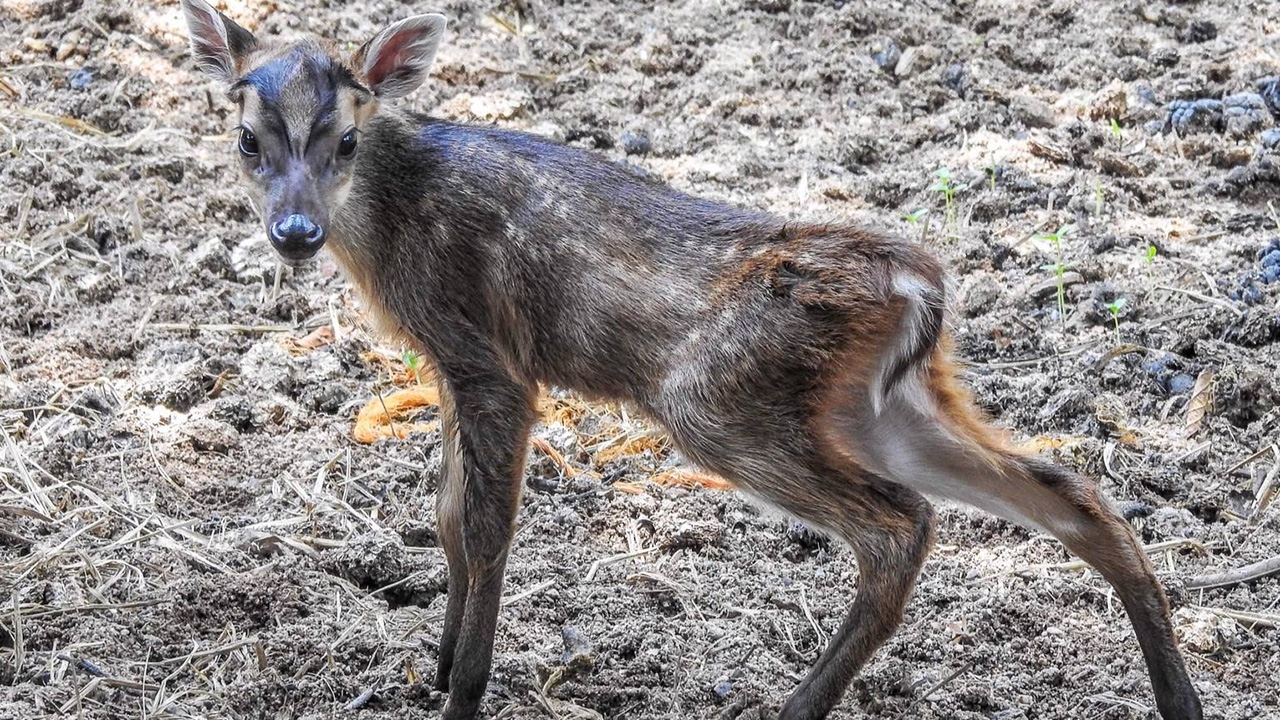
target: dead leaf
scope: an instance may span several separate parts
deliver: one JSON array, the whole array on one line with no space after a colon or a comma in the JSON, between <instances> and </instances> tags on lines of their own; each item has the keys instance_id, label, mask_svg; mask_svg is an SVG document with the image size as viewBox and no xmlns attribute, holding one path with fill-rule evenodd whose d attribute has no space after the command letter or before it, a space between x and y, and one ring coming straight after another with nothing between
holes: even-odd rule
<instances>
[{"instance_id":1,"label":"dead leaf","mask_svg":"<svg viewBox=\"0 0 1280 720\"><path fill-rule=\"evenodd\" d=\"M369 444L381 439L393 437L402 439L415 432L426 432L436 429L438 422L426 423L398 422L417 414L426 408L438 406L440 401L438 391L434 386L420 385L371 399L359 413L352 433L355 440L363 444Z\"/></svg>"},{"instance_id":2,"label":"dead leaf","mask_svg":"<svg viewBox=\"0 0 1280 720\"><path fill-rule=\"evenodd\" d=\"M692 489L701 488L711 490L730 490L734 487L727 481L717 476L689 469L681 468L664 471L647 481L660 486L675 487L683 487ZM641 481L614 482L610 487L627 494L640 494L644 492L645 482Z\"/></svg>"},{"instance_id":3,"label":"dead leaf","mask_svg":"<svg viewBox=\"0 0 1280 720\"><path fill-rule=\"evenodd\" d=\"M570 479L584 473L576 468L568 462L562 453L541 437L535 436L531 436L531 442L534 447L541 452L555 465L561 470L565 477ZM595 473L588 472L587 475L596 476Z\"/></svg>"},{"instance_id":4,"label":"dead leaf","mask_svg":"<svg viewBox=\"0 0 1280 720\"><path fill-rule=\"evenodd\" d=\"M1033 452L1040 453L1048 451L1058 451L1078 447L1086 439L1082 436L1049 436L1041 435L1032 438L1024 444L1025 448Z\"/></svg>"},{"instance_id":5,"label":"dead leaf","mask_svg":"<svg viewBox=\"0 0 1280 720\"><path fill-rule=\"evenodd\" d=\"M334 342L335 338L334 332L330 326L324 325L314 330L303 338L287 337L283 341L290 350L295 352L312 351Z\"/></svg>"},{"instance_id":6,"label":"dead leaf","mask_svg":"<svg viewBox=\"0 0 1280 720\"><path fill-rule=\"evenodd\" d=\"M733 486L727 481L717 476L686 469L672 469L659 474L651 480L658 485L692 488L700 487L711 490L730 490Z\"/></svg>"},{"instance_id":7,"label":"dead leaf","mask_svg":"<svg viewBox=\"0 0 1280 720\"><path fill-rule=\"evenodd\" d=\"M599 466L622 457L628 457L642 454L647 451L651 451L655 456L661 456L667 449L669 442L664 434L654 432L648 432L641 434L633 435L622 441L602 449L594 455L594 463Z\"/></svg>"},{"instance_id":8,"label":"dead leaf","mask_svg":"<svg viewBox=\"0 0 1280 720\"><path fill-rule=\"evenodd\" d=\"M1069 164L1072 160L1072 154L1068 149L1046 138L1032 138L1028 140L1028 148L1032 154L1049 160L1056 163L1065 164Z\"/></svg>"},{"instance_id":9,"label":"dead leaf","mask_svg":"<svg viewBox=\"0 0 1280 720\"><path fill-rule=\"evenodd\" d=\"M1201 428L1205 417L1213 405L1213 396L1212 391L1214 376L1212 368L1206 368L1197 376L1188 404L1185 419L1185 435L1188 439L1195 435Z\"/></svg>"}]
</instances>

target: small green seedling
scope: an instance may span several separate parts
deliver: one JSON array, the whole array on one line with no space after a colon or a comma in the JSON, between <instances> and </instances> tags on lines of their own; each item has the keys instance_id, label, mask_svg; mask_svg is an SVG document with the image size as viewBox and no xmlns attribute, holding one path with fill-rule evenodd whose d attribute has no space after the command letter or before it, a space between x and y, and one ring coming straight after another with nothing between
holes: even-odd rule
<instances>
[{"instance_id":1,"label":"small green seedling","mask_svg":"<svg viewBox=\"0 0 1280 720\"><path fill-rule=\"evenodd\" d=\"M1123 135L1121 127L1117 119L1114 117L1110 119L1110 125L1111 131L1115 138L1123 145Z\"/></svg>"},{"instance_id":2,"label":"small green seedling","mask_svg":"<svg viewBox=\"0 0 1280 720\"><path fill-rule=\"evenodd\" d=\"M1105 196L1103 187L1100 180L1095 182L1095 214L1100 217L1103 213L1105 208Z\"/></svg>"},{"instance_id":3,"label":"small green seedling","mask_svg":"<svg viewBox=\"0 0 1280 720\"><path fill-rule=\"evenodd\" d=\"M908 224L920 228L920 241L923 242L927 236L929 228L929 220L930 210L927 208L921 208L909 213L903 214L902 219Z\"/></svg>"},{"instance_id":4,"label":"small green seedling","mask_svg":"<svg viewBox=\"0 0 1280 720\"><path fill-rule=\"evenodd\" d=\"M984 168L989 178L990 190L994 192L996 190L997 176L997 164L995 160L993 160Z\"/></svg>"},{"instance_id":5,"label":"small green seedling","mask_svg":"<svg viewBox=\"0 0 1280 720\"><path fill-rule=\"evenodd\" d=\"M401 358L403 363L415 378L418 384L423 384L422 371L424 364L420 355L411 350L407 350L402 353Z\"/></svg>"},{"instance_id":6,"label":"small green seedling","mask_svg":"<svg viewBox=\"0 0 1280 720\"><path fill-rule=\"evenodd\" d=\"M1149 287L1154 285L1154 264L1158 254L1158 249L1156 245L1152 243L1148 243L1144 256L1144 260L1146 264L1149 283Z\"/></svg>"},{"instance_id":7,"label":"small green seedling","mask_svg":"<svg viewBox=\"0 0 1280 720\"><path fill-rule=\"evenodd\" d=\"M929 214L930 210L927 208L921 208L903 215L903 220L909 224L913 225L917 225Z\"/></svg>"},{"instance_id":8,"label":"small green seedling","mask_svg":"<svg viewBox=\"0 0 1280 720\"><path fill-rule=\"evenodd\" d=\"M942 168L934 172L935 182L929 189L942 195L944 200L949 237L953 239L958 239L957 215L955 198L956 194L969 188L966 184L957 185L953 180L951 171L947 168Z\"/></svg>"},{"instance_id":9,"label":"small green seedling","mask_svg":"<svg viewBox=\"0 0 1280 720\"><path fill-rule=\"evenodd\" d=\"M1121 344L1121 336L1119 326L1119 315L1127 303L1126 297L1118 297L1106 306L1110 312L1113 320L1116 340L1117 344Z\"/></svg>"},{"instance_id":10,"label":"small green seedling","mask_svg":"<svg viewBox=\"0 0 1280 720\"><path fill-rule=\"evenodd\" d=\"M1074 224L1064 224L1056 233L1044 233L1038 236L1039 240L1050 243L1053 247L1055 258L1055 263L1043 267L1055 273L1057 281L1057 299L1061 323L1065 324L1066 317L1065 294L1065 273L1069 266L1064 261L1064 245L1066 238L1077 229Z\"/></svg>"}]
</instances>

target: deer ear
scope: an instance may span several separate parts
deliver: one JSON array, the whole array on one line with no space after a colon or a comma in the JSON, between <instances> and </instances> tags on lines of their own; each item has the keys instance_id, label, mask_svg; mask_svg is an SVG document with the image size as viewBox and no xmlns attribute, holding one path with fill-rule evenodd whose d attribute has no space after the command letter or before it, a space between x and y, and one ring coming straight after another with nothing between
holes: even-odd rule
<instances>
[{"instance_id":1,"label":"deer ear","mask_svg":"<svg viewBox=\"0 0 1280 720\"><path fill-rule=\"evenodd\" d=\"M424 82L435 56L447 24L446 18L439 14L424 14L406 18L385 29L361 47L353 57L353 62L372 91L380 98L395 98L407 95Z\"/></svg>"},{"instance_id":2,"label":"deer ear","mask_svg":"<svg viewBox=\"0 0 1280 720\"><path fill-rule=\"evenodd\" d=\"M193 58L199 68L211 76L229 83L236 80L241 60L251 52L257 42L252 33L224 16L204 0L182 0L181 3L188 27Z\"/></svg>"}]
</instances>

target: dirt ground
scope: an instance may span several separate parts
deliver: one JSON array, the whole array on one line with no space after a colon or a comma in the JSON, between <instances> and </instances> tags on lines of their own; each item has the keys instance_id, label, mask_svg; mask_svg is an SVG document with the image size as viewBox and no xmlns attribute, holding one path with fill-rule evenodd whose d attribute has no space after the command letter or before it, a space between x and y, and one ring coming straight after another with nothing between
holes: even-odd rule
<instances>
[{"instance_id":1,"label":"dirt ground","mask_svg":"<svg viewBox=\"0 0 1280 720\"><path fill-rule=\"evenodd\" d=\"M1280 577L1193 590L1197 578L1280 555L1280 502L1267 503L1280 463L1280 254L1278 133L1261 80L1280 73L1280 7L1273 3L1055 0L1051 2L552 1L444 0L435 6L454 21L429 85L408 102L447 117L520 128L596 149L696 193L795 217L863 222L927 244L948 260L957 286L951 329L979 403L1016 437L1095 477L1132 518L1170 592L1190 669L1212 719L1280 718ZM428 690L446 592L433 512L440 452L428 409L409 437L362 444L351 439L357 411L416 382L400 351L371 337L332 259L282 277L234 171L231 108L216 85L192 71L176 1L4 0L0 23L0 718L436 718L443 698ZM485 713L502 718L756 718L780 705L838 625L858 583L850 552L727 491L680 486L683 461L636 416L553 392L530 461ZM1154 702L1132 631L1109 587L1051 540L964 508L942 507L939 539L902 628L854 683L835 718L1151 718ZM359 43L419 3L227 0L225 12L257 32L308 31ZM956 189L950 213L936 173L946 168ZM1059 253L1051 235L1070 223Z\"/></svg>"}]
</instances>

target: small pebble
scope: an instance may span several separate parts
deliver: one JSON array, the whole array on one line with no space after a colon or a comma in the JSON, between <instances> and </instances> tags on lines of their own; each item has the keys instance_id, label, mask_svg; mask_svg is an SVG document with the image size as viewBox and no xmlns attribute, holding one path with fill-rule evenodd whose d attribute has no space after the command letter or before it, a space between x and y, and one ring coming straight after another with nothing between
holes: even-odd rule
<instances>
[{"instance_id":1,"label":"small pebble","mask_svg":"<svg viewBox=\"0 0 1280 720\"><path fill-rule=\"evenodd\" d=\"M94 76L91 70L87 66L83 66L70 76L69 83L72 89L81 90L89 86L94 81Z\"/></svg>"},{"instance_id":2,"label":"small pebble","mask_svg":"<svg viewBox=\"0 0 1280 720\"><path fill-rule=\"evenodd\" d=\"M1195 380L1193 377L1187 374L1178 374L1170 379L1168 387L1169 393L1176 395L1189 393L1194 386Z\"/></svg>"},{"instance_id":3,"label":"small pebble","mask_svg":"<svg viewBox=\"0 0 1280 720\"><path fill-rule=\"evenodd\" d=\"M1184 42L1193 43L1200 43L1215 39L1218 34L1218 28L1213 22L1205 20L1193 20L1181 34L1178 38Z\"/></svg>"},{"instance_id":4,"label":"small pebble","mask_svg":"<svg viewBox=\"0 0 1280 720\"><path fill-rule=\"evenodd\" d=\"M1259 80L1255 83L1259 94L1263 99L1267 106L1274 116L1280 119L1280 77L1267 77Z\"/></svg>"},{"instance_id":5,"label":"small pebble","mask_svg":"<svg viewBox=\"0 0 1280 720\"><path fill-rule=\"evenodd\" d=\"M565 666L573 668L590 668L594 663L594 655L591 642L577 627L567 625L562 627L562 640L565 648L562 654L561 661Z\"/></svg>"},{"instance_id":6,"label":"small pebble","mask_svg":"<svg viewBox=\"0 0 1280 720\"><path fill-rule=\"evenodd\" d=\"M1175 48L1166 46L1157 48L1150 53L1149 60L1155 64L1164 67L1172 67L1177 65L1180 60L1180 54Z\"/></svg>"},{"instance_id":7,"label":"small pebble","mask_svg":"<svg viewBox=\"0 0 1280 720\"><path fill-rule=\"evenodd\" d=\"M77 29L71 31L64 36L59 44L55 53L55 60L62 61L69 57L77 49L80 39L80 31Z\"/></svg>"},{"instance_id":8,"label":"small pebble","mask_svg":"<svg viewBox=\"0 0 1280 720\"><path fill-rule=\"evenodd\" d=\"M1240 302L1250 306L1260 303L1263 299L1263 295L1261 290L1257 285L1252 278L1247 278L1242 281L1240 288L1231 290L1228 294L1229 299Z\"/></svg>"},{"instance_id":9,"label":"small pebble","mask_svg":"<svg viewBox=\"0 0 1280 720\"><path fill-rule=\"evenodd\" d=\"M1048 103L1029 95L1016 95L1010 100L1009 107L1014 117L1022 122L1029 128L1049 128L1056 125L1056 113Z\"/></svg>"},{"instance_id":10,"label":"small pebble","mask_svg":"<svg viewBox=\"0 0 1280 720\"><path fill-rule=\"evenodd\" d=\"M955 63L948 66L944 72L943 79L946 86L963 96L966 82L966 75L964 65L960 63Z\"/></svg>"},{"instance_id":11,"label":"small pebble","mask_svg":"<svg viewBox=\"0 0 1280 720\"><path fill-rule=\"evenodd\" d=\"M646 155L652 151L652 144L647 134L642 131L624 131L620 137L620 143L622 148L626 155Z\"/></svg>"},{"instance_id":12,"label":"small pebble","mask_svg":"<svg viewBox=\"0 0 1280 720\"><path fill-rule=\"evenodd\" d=\"M884 38L872 47L872 59L882 71L890 72L895 68L901 57L902 53L899 47L893 39L889 38Z\"/></svg>"}]
</instances>

